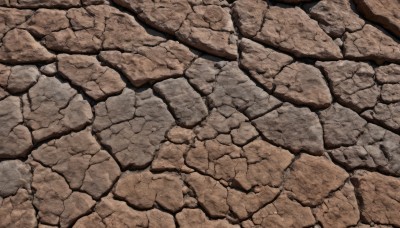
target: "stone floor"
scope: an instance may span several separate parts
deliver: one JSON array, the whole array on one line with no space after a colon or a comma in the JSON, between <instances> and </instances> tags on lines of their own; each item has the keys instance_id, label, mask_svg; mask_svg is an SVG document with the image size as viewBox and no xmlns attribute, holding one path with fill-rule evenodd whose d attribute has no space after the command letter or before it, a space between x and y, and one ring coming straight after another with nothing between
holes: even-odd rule
<instances>
[{"instance_id":1,"label":"stone floor","mask_svg":"<svg viewBox=\"0 0 400 228\"><path fill-rule=\"evenodd\" d=\"M63 227L86 228L155 227L210 228L250 227L377 228L400 227L400 0L394 0L74 0L0 0L0 228Z\"/></svg>"}]
</instances>

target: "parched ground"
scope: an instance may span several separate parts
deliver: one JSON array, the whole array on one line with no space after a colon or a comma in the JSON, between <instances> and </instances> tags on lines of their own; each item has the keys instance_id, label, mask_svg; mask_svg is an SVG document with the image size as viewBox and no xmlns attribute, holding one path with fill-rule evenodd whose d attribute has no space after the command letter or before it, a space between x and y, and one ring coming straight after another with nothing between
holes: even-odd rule
<instances>
[{"instance_id":1,"label":"parched ground","mask_svg":"<svg viewBox=\"0 0 400 228\"><path fill-rule=\"evenodd\" d=\"M173 228L229 228L234 227L283 228L400 227L400 0L104 0L0 0L0 228L62 227L85 228L123 228L128 227Z\"/></svg>"}]
</instances>

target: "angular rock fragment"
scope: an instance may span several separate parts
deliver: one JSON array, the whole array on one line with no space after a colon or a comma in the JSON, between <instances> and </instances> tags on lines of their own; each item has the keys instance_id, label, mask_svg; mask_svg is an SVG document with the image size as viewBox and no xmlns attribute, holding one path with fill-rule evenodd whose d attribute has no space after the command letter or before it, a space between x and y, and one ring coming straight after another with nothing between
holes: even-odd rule
<instances>
[{"instance_id":1,"label":"angular rock fragment","mask_svg":"<svg viewBox=\"0 0 400 228\"><path fill-rule=\"evenodd\" d=\"M151 26L161 31L176 35L178 39L182 42L206 52L221 57L225 57L229 59L236 59L237 51L236 43L237 37L234 33L234 29L229 12L229 8L221 6L218 1L206 4L199 2L191 2L187 0L182 1L172 0L162 2L150 3L137 1L117 0L116 3L131 10L137 14L137 16Z\"/></svg>"},{"instance_id":2,"label":"angular rock fragment","mask_svg":"<svg viewBox=\"0 0 400 228\"><path fill-rule=\"evenodd\" d=\"M356 144L360 135L364 132L364 128L368 123L355 112L340 105L336 103L330 107L320 112L319 116L324 130L324 141L325 145L329 148L337 148L343 146L351 146Z\"/></svg>"},{"instance_id":3,"label":"angular rock fragment","mask_svg":"<svg viewBox=\"0 0 400 228\"><path fill-rule=\"evenodd\" d=\"M7 198L0 199L0 214L1 218L0 223L0 227L16 227L33 228L37 227L37 222L35 209L32 204L32 197L27 190L23 189L19 189L16 194Z\"/></svg>"},{"instance_id":4,"label":"angular rock fragment","mask_svg":"<svg viewBox=\"0 0 400 228\"><path fill-rule=\"evenodd\" d=\"M400 35L400 18L399 16L400 6L397 1L383 0L374 1L370 0L356 0L355 2L358 10L367 18L381 25L399 37Z\"/></svg>"},{"instance_id":5,"label":"angular rock fragment","mask_svg":"<svg viewBox=\"0 0 400 228\"><path fill-rule=\"evenodd\" d=\"M252 121L255 126L266 138L283 147L291 150L296 153L302 151L316 155L322 154L324 148L323 141L323 132L318 118L316 114L312 112L307 108L297 108L290 104L285 103L280 107Z\"/></svg>"},{"instance_id":6,"label":"angular rock fragment","mask_svg":"<svg viewBox=\"0 0 400 228\"><path fill-rule=\"evenodd\" d=\"M331 36L335 38L340 37L346 32L354 32L361 29L365 23L353 10L351 2L346 0L322 0L315 5L311 8L310 13L311 17L319 22L319 24L324 31Z\"/></svg>"},{"instance_id":7,"label":"angular rock fragment","mask_svg":"<svg viewBox=\"0 0 400 228\"><path fill-rule=\"evenodd\" d=\"M284 51L289 52L298 57L306 57L329 60L330 59L338 59L342 58L341 50L325 32L319 27L317 22L312 20L301 8L284 8L276 6L270 6L266 11L264 18L264 22L261 29L254 38L256 40ZM287 15L284 17L281 15Z\"/></svg>"},{"instance_id":8,"label":"angular rock fragment","mask_svg":"<svg viewBox=\"0 0 400 228\"><path fill-rule=\"evenodd\" d=\"M391 104L378 103L373 109L364 111L362 114L363 117L367 119L381 124L385 127L392 130L396 131L400 129L400 117L399 113L400 109L400 103L389 103Z\"/></svg>"},{"instance_id":9,"label":"angular rock fragment","mask_svg":"<svg viewBox=\"0 0 400 228\"><path fill-rule=\"evenodd\" d=\"M167 102L167 103L172 110L178 124L184 127L192 127L197 124L208 115L208 110L200 95L193 89L185 79L181 78L177 79L171 79L165 80L154 85L155 91L159 93Z\"/></svg>"},{"instance_id":10,"label":"angular rock fragment","mask_svg":"<svg viewBox=\"0 0 400 228\"><path fill-rule=\"evenodd\" d=\"M176 170L180 171L184 166L185 165L184 160L184 156L189 148L187 145L183 144L178 144L166 143L161 145L156 157L154 159L152 163L151 168L152 170L161 171L172 170Z\"/></svg>"},{"instance_id":11,"label":"angular rock fragment","mask_svg":"<svg viewBox=\"0 0 400 228\"><path fill-rule=\"evenodd\" d=\"M33 202L34 206L38 209L38 216L40 221L47 224L54 225L60 224L61 227L68 227L77 219L88 212L92 206L94 206L95 202L90 196L84 193L76 192L72 192L63 177L47 168L44 167L36 163L34 167L32 186L35 191Z\"/></svg>"},{"instance_id":12,"label":"angular rock fragment","mask_svg":"<svg viewBox=\"0 0 400 228\"><path fill-rule=\"evenodd\" d=\"M71 189L80 189L89 194L94 198L98 198L108 190L109 190L117 178L120 174L120 170L117 164L109 154L100 147L95 138L91 135L90 128L80 131L80 132L61 137L60 139L50 141L32 152L33 158L38 161L64 176Z\"/></svg>"},{"instance_id":13,"label":"angular rock fragment","mask_svg":"<svg viewBox=\"0 0 400 228\"><path fill-rule=\"evenodd\" d=\"M241 220L246 219L256 212L266 204L270 202L275 199L279 192L279 188L274 188L267 186L262 186L257 189L257 193L251 192L247 194L233 189L228 189L228 196L227 201L230 208L233 213Z\"/></svg>"},{"instance_id":14,"label":"angular rock fragment","mask_svg":"<svg viewBox=\"0 0 400 228\"><path fill-rule=\"evenodd\" d=\"M7 90L12 93L19 93L24 92L27 90L37 82L40 75L40 73L36 66L32 65L22 65L18 66L11 67L11 71L9 77L8 76Z\"/></svg>"},{"instance_id":15,"label":"angular rock fragment","mask_svg":"<svg viewBox=\"0 0 400 228\"><path fill-rule=\"evenodd\" d=\"M377 28L367 23L362 30L357 31L353 33L345 33L344 38L344 56L349 59L366 60L371 60L377 62L378 64L386 61L389 62L400 62L400 44L394 39Z\"/></svg>"},{"instance_id":16,"label":"angular rock fragment","mask_svg":"<svg viewBox=\"0 0 400 228\"><path fill-rule=\"evenodd\" d=\"M372 124L367 124L357 140L357 145L348 147L343 147L330 151L333 159L347 169L367 168L398 176L400 175L400 167L399 163L400 159L400 151L397 145L400 143L400 136L382 128Z\"/></svg>"},{"instance_id":17,"label":"angular rock fragment","mask_svg":"<svg viewBox=\"0 0 400 228\"><path fill-rule=\"evenodd\" d=\"M222 67L221 71L216 78L213 93L208 96L208 99L212 107L220 107L224 105L233 107L242 112L249 118L252 119L264 114L280 104L281 102L261 89L244 74L235 62L230 62Z\"/></svg>"},{"instance_id":18,"label":"angular rock fragment","mask_svg":"<svg viewBox=\"0 0 400 228\"><path fill-rule=\"evenodd\" d=\"M31 134L28 128L23 125L23 118L21 110L21 102L19 97L9 96L0 101L0 158L14 158L23 157L27 155L32 146L32 141Z\"/></svg>"},{"instance_id":19,"label":"angular rock fragment","mask_svg":"<svg viewBox=\"0 0 400 228\"><path fill-rule=\"evenodd\" d=\"M229 209L229 205L227 204L227 200L228 194L227 189L223 187L220 183L210 177L201 175L195 172L188 175L184 180L187 184L193 188L198 200L200 205L204 208L208 215L213 218L217 218L224 217L228 213Z\"/></svg>"},{"instance_id":20,"label":"angular rock fragment","mask_svg":"<svg viewBox=\"0 0 400 228\"><path fill-rule=\"evenodd\" d=\"M52 32L44 37L43 43L48 49L70 53L98 53L102 48L107 49L115 49L127 51L133 51L142 46L154 46L165 40L164 38L150 34L131 16L113 7L105 5L94 5L84 8L75 8L68 10L66 15L70 22L70 26L61 30ZM124 36L114 35L123 33Z\"/></svg>"},{"instance_id":21,"label":"angular rock fragment","mask_svg":"<svg viewBox=\"0 0 400 228\"><path fill-rule=\"evenodd\" d=\"M322 204L315 209L316 218L321 222L324 227L346 227L353 226L357 224L360 218L359 208L357 202L356 195L355 197L354 187L350 184L346 183L343 188L333 193L331 197L326 198Z\"/></svg>"},{"instance_id":22,"label":"angular rock fragment","mask_svg":"<svg viewBox=\"0 0 400 228\"><path fill-rule=\"evenodd\" d=\"M308 106L312 108L325 108L329 106L332 101L332 98L328 87L321 72L316 68L310 65L305 64L296 62L287 66L280 72L276 76L273 82L274 82L275 86L274 95L288 101L298 105L304 105Z\"/></svg>"},{"instance_id":23,"label":"angular rock fragment","mask_svg":"<svg viewBox=\"0 0 400 228\"><path fill-rule=\"evenodd\" d=\"M28 31L20 29L13 29L5 34L2 40L2 45L0 48L0 62L14 64L32 63L39 62L49 62L55 59L55 55L51 53L39 43L30 35ZM18 39L15 38L18 37Z\"/></svg>"},{"instance_id":24,"label":"angular rock fragment","mask_svg":"<svg viewBox=\"0 0 400 228\"><path fill-rule=\"evenodd\" d=\"M67 78L74 84L82 88L91 97L96 100L104 99L106 97L119 92L125 87L125 83L122 80L119 74L114 70L110 68L105 66L101 66L97 59L93 56L75 55L67 55L63 54L57 56L58 62L58 70L61 74Z\"/></svg>"},{"instance_id":25,"label":"angular rock fragment","mask_svg":"<svg viewBox=\"0 0 400 228\"><path fill-rule=\"evenodd\" d=\"M241 33L246 37L254 37L260 29L262 25L265 12L268 6L266 2L262 0L238 0L235 1L232 9L232 13L236 23Z\"/></svg>"},{"instance_id":26,"label":"angular rock fragment","mask_svg":"<svg viewBox=\"0 0 400 228\"><path fill-rule=\"evenodd\" d=\"M376 80L381 83L400 83L400 77L398 76L400 73L400 65L394 64L388 64L390 65L381 66L375 69L376 75Z\"/></svg>"},{"instance_id":27,"label":"angular rock fragment","mask_svg":"<svg viewBox=\"0 0 400 228\"><path fill-rule=\"evenodd\" d=\"M179 210L183 207L183 195L182 191L183 183L179 176L173 174L164 173L166 174L153 174L148 171L142 172L125 172L118 181L113 192L117 196L125 200L130 204L140 209L149 209L153 207L155 203L168 210L168 211L175 212Z\"/></svg>"},{"instance_id":28,"label":"angular rock fragment","mask_svg":"<svg viewBox=\"0 0 400 228\"><path fill-rule=\"evenodd\" d=\"M397 208L400 208L400 201L398 192L400 188L400 181L396 178L372 172L364 171L358 171L351 180L360 197L361 204L360 209L363 220L370 223L386 224L396 226L400 226L400 220Z\"/></svg>"},{"instance_id":29,"label":"angular rock fragment","mask_svg":"<svg viewBox=\"0 0 400 228\"><path fill-rule=\"evenodd\" d=\"M224 63L221 59L211 56L207 55L203 55L195 60L186 71L185 75L192 86L202 93L202 95L208 95L212 93L214 87L213 83L215 82L216 78L220 71L221 65L224 65Z\"/></svg>"},{"instance_id":30,"label":"angular rock fragment","mask_svg":"<svg viewBox=\"0 0 400 228\"><path fill-rule=\"evenodd\" d=\"M282 193L275 201L269 204L257 212L253 215L252 220L256 226L263 227L305 227L313 225L316 222L311 210L309 207L304 207L297 202L290 199L286 193Z\"/></svg>"},{"instance_id":31,"label":"angular rock fragment","mask_svg":"<svg viewBox=\"0 0 400 228\"><path fill-rule=\"evenodd\" d=\"M26 29L34 35L34 36L41 37L48 35L53 32L68 28L69 26L69 21L66 15L66 12L62 10L48 9L39 9L20 27Z\"/></svg>"},{"instance_id":32,"label":"angular rock fragment","mask_svg":"<svg viewBox=\"0 0 400 228\"><path fill-rule=\"evenodd\" d=\"M195 135L193 131L190 129L188 129L180 127L175 127L171 128L167 135L168 140L172 142L172 143L181 144L191 144L194 140Z\"/></svg>"},{"instance_id":33,"label":"angular rock fragment","mask_svg":"<svg viewBox=\"0 0 400 228\"><path fill-rule=\"evenodd\" d=\"M207 218L207 217L202 210L198 209L189 209L185 208L180 212L176 215L176 219L179 226L183 228L200 227L221 228L237 228L240 226L231 224L226 220L219 219L217 220L211 220Z\"/></svg>"},{"instance_id":34,"label":"angular rock fragment","mask_svg":"<svg viewBox=\"0 0 400 228\"><path fill-rule=\"evenodd\" d=\"M361 62L356 62L345 60L341 61L333 62L317 62L316 66L322 69L330 83L333 94L341 104L352 109L357 112L374 107L377 103L380 92L379 87L375 85L374 76L375 73L373 68L369 64Z\"/></svg>"},{"instance_id":35,"label":"angular rock fragment","mask_svg":"<svg viewBox=\"0 0 400 228\"><path fill-rule=\"evenodd\" d=\"M10 8L0 7L0 39L2 39L7 32L12 29L24 23L33 13L31 10L20 10L12 8ZM0 2L0 5L2 5L2 2Z\"/></svg>"},{"instance_id":36,"label":"angular rock fragment","mask_svg":"<svg viewBox=\"0 0 400 228\"><path fill-rule=\"evenodd\" d=\"M231 131L232 141L235 144L239 146L242 146L246 144L250 141L258 136L259 134L252 124L248 122L242 122L238 128Z\"/></svg>"},{"instance_id":37,"label":"angular rock fragment","mask_svg":"<svg viewBox=\"0 0 400 228\"><path fill-rule=\"evenodd\" d=\"M289 191L289 195L300 201L304 205L308 205L312 206L320 204L324 198L328 196L330 192L337 189L344 184L345 181L349 176L347 172L337 166L332 162L325 158L302 154L298 160L296 160L290 168L290 172L284 184L284 188Z\"/></svg>"},{"instance_id":38,"label":"angular rock fragment","mask_svg":"<svg viewBox=\"0 0 400 228\"><path fill-rule=\"evenodd\" d=\"M274 89L274 85L273 81L275 76L281 71L283 67L289 64L293 61L293 58L288 55L281 53L245 38L244 37L241 41L239 46L240 56L239 62L241 66L248 70L253 78L254 78L265 87L268 91L272 91Z\"/></svg>"},{"instance_id":39,"label":"angular rock fragment","mask_svg":"<svg viewBox=\"0 0 400 228\"><path fill-rule=\"evenodd\" d=\"M189 13L179 29L175 34L181 41L208 53L214 55L221 57L225 57L229 59L236 59L237 53L237 37L234 33L234 29L230 14L229 13L229 8L225 8L217 5L198 5L192 7L193 12Z\"/></svg>"},{"instance_id":40,"label":"angular rock fragment","mask_svg":"<svg viewBox=\"0 0 400 228\"><path fill-rule=\"evenodd\" d=\"M400 92L399 94L400 88L400 84L384 84L381 89L381 98L384 103L392 103L399 102L400 100Z\"/></svg>"},{"instance_id":41,"label":"angular rock fragment","mask_svg":"<svg viewBox=\"0 0 400 228\"><path fill-rule=\"evenodd\" d=\"M102 144L108 148L123 168L131 167L136 168L146 167L153 160L154 152L158 149L159 145L164 138L167 131L171 128L175 121L162 100L156 97L151 89L135 92L129 89L125 89L121 95L109 98L104 102L100 103L95 107L96 113L96 118L94 122L95 129L102 130L96 133Z\"/></svg>"},{"instance_id":42,"label":"angular rock fragment","mask_svg":"<svg viewBox=\"0 0 400 228\"><path fill-rule=\"evenodd\" d=\"M32 133L34 141L41 141L56 136L68 133L74 130L79 130L84 128L92 120L93 116L89 103L83 99L80 94L66 83L62 83L58 79L41 76L36 84L29 90L28 94L23 96L23 101L24 105L23 110L24 117L27 124L33 131Z\"/></svg>"},{"instance_id":43,"label":"angular rock fragment","mask_svg":"<svg viewBox=\"0 0 400 228\"><path fill-rule=\"evenodd\" d=\"M138 87L148 82L157 81L175 76L183 75L184 71L189 65L190 63L196 56L190 49L174 41L168 41L157 46L151 47L140 47L136 53L122 53L118 51L105 51L100 54L100 59L106 62L122 72L130 81L134 86Z\"/></svg>"},{"instance_id":44,"label":"angular rock fragment","mask_svg":"<svg viewBox=\"0 0 400 228\"><path fill-rule=\"evenodd\" d=\"M32 178L31 170L29 166L18 160L8 160L0 162L0 181L1 185L0 190L0 197L6 198L10 196L15 195L20 188L24 188L29 191Z\"/></svg>"}]
</instances>

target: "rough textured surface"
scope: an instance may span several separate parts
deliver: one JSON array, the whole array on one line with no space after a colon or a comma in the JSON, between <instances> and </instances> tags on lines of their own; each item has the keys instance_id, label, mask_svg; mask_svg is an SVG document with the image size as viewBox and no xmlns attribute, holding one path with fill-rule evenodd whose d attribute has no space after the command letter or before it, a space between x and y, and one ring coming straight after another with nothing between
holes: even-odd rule
<instances>
[{"instance_id":1,"label":"rough textured surface","mask_svg":"<svg viewBox=\"0 0 400 228\"><path fill-rule=\"evenodd\" d=\"M140 227L157 228L299 228L391 228L400 227L400 79L399 0L78 0L0 0L0 228L136 228Z\"/></svg>"}]
</instances>

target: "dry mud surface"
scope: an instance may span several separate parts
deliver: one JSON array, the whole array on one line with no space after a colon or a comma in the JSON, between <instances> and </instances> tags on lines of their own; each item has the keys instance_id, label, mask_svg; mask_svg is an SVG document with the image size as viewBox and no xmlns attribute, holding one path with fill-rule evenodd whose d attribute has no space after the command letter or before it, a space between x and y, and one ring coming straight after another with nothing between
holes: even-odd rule
<instances>
[{"instance_id":1,"label":"dry mud surface","mask_svg":"<svg viewBox=\"0 0 400 228\"><path fill-rule=\"evenodd\" d=\"M164 228L296 227L329 228L353 227L362 228L374 227L381 228L400 227L400 0L394 0L134 0L0 0L0 228L62 227L85 228L155 227Z\"/></svg>"}]
</instances>

